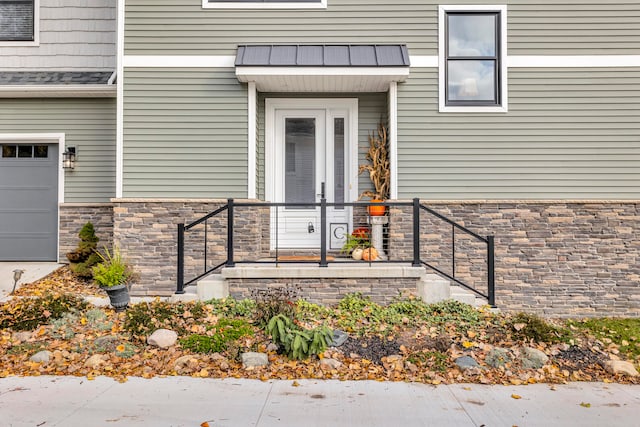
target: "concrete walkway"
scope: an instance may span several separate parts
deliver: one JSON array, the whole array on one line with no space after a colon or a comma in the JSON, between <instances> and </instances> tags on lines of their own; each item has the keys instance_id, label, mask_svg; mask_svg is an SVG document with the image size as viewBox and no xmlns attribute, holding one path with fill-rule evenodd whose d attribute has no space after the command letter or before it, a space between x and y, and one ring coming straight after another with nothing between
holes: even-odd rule
<instances>
[{"instance_id":1,"label":"concrete walkway","mask_svg":"<svg viewBox=\"0 0 640 427\"><path fill-rule=\"evenodd\" d=\"M211 426L388 426L392 427L431 426L637 426L640 412L640 386L597 383L575 383L553 386L542 384L523 386L489 386L461 384L435 387L419 384L360 381L328 381L298 380L295 387L292 381L261 381L238 379L196 379L188 377L157 378L149 380L134 377L122 384L103 376L90 381L82 377L43 377L12 377L0 379L0 418L2 426L65 426L199 426L205 421ZM512 394L520 395L521 399L513 399Z\"/></svg>"},{"instance_id":2,"label":"concrete walkway","mask_svg":"<svg viewBox=\"0 0 640 427\"><path fill-rule=\"evenodd\" d=\"M14 282L13 278L14 276L13 270L18 269L24 270L24 273L21 278L16 289L20 287L23 284L30 283L46 276L63 265L53 262L0 262L0 301L4 301L13 288Z\"/></svg>"}]
</instances>

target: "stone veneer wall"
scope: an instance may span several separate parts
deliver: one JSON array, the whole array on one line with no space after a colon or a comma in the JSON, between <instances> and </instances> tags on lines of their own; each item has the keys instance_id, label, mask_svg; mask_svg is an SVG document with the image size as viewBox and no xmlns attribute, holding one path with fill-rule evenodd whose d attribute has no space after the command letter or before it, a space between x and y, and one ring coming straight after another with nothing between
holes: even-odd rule
<instances>
[{"instance_id":1,"label":"stone veneer wall","mask_svg":"<svg viewBox=\"0 0 640 427\"><path fill-rule=\"evenodd\" d=\"M64 263L68 262L65 254L76 249L79 239L78 234L81 228L89 221L93 223L96 234L99 239L98 245L100 248L104 245L111 248L113 240L113 206L109 203L98 203L94 204L84 203L67 203L59 205L59 214L60 218L59 229L59 260Z\"/></svg>"},{"instance_id":2,"label":"stone veneer wall","mask_svg":"<svg viewBox=\"0 0 640 427\"><path fill-rule=\"evenodd\" d=\"M640 316L640 201L591 201L561 202L556 201L464 202L435 201L424 204L482 236L495 234L496 276L496 300L498 307L510 310L521 310L556 316L580 316L609 315ZM451 272L451 226L422 212L421 217L421 257L446 271ZM482 289L486 282L485 246L456 232L456 277L472 281ZM410 208L392 208L390 212L390 251L397 257L411 257L412 245L412 221Z\"/></svg>"},{"instance_id":3,"label":"stone veneer wall","mask_svg":"<svg viewBox=\"0 0 640 427\"><path fill-rule=\"evenodd\" d=\"M226 204L227 200L113 199L114 209L114 242L118 244L124 256L134 267L139 276L131 291L132 295L169 295L175 292L177 276L177 223L187 224L196 220ZM265 233L263 226L263 215L267 215L267 222L269 210L255 207L237 207L234 217L234 247L236 260L251 259L265 255L262 237ZM225 211L206 222L207 269L226 261L227 223L227 212ZM185 233L185 280L189 280L205 272L204 264L205 226L204 222Z\"/></svg>"},{"instance_id":4,"label":"stone veneer wall","mask_svg":"<svg viewBox=\"0 0 640 427\"><path fill-rule=\"evenodd\" d=\"M400 295L416 294L418 278L394 278L350 279L342 278L320 279L316 278L294 279L248 279L228 278L229 290L230 295L236 298L246 298L251 296L251 289L268 289L296 285L300 287L300 296L310 302L318 304L329 305L337 304L345 295L352 293L359 292L369 297L374 301L381 304L387 304Z\"/></svg>"}]
</instances>

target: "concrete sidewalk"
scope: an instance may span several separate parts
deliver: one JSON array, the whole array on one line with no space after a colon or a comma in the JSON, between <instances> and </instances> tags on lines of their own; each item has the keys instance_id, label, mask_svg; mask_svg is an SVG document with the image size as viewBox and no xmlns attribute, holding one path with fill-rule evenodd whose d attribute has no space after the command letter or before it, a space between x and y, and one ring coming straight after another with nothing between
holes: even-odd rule
<instances>
[{"instance_id":1,"label":"concrete sidewalk","mask_svg":"<svg viewBox=\"0 0 640 427\"><path fill-rule=\"evenodd\" d=\"M554 386L555 390L546 384L523 386L490 386L463 384L436 387L418 384L365 381L328 381L298 380L299 386L294 386L292 381L261 381L238 379L196 379L188 377L157 378L149 380L134 377L122 384L103 376L91 381L81 377L12 377L0 379L0 423L4 426L83 426L199 426L206 421L211 426L404 426L594 426L639 426L640 402L640 386L597 383L574 383ZM512 394L520 395L521 399L513 399Z\"/></svg>"}]
</instances>

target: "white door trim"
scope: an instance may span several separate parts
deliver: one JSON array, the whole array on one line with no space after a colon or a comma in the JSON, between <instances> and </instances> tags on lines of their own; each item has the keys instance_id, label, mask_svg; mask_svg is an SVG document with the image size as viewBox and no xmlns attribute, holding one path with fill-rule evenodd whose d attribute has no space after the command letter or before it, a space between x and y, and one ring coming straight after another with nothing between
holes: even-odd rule
<instances>
[{"instance_id":1,"label":"white door trim","mask_svg":"<svg viewBox=\"0 0 640 427\"><path fill-rule=\"evenodd\" d=\"M345 190L349 200L356 200L358 196L358 112L358 98L266 98L265 104L265 200L273 202L276 195L277 180L275 179L276 163L276 141L275 110L280 109L344 109L348 111L349 132L348 137L350 146L349 151L348 186Z\"/></svg>"},{"instance_id":2,"label":"white door trim","mask_svg":"<svg viewBox=\"0 0 640 427\"><path fill-rule=\"evenodd\" d=\"M58 180L57 184L58 192L57 191L58 205L56 208L57 224L57 239L56 258L59 263L60 261L59 255L60 249L60 204L64 203L65 191L64 169L62 167L62 158L65 147L65 133L6 133L0 135L0 144L4 141L12 141L20 143L35 143L58 144L57 176Z\"/></svg>"}]
</instances>

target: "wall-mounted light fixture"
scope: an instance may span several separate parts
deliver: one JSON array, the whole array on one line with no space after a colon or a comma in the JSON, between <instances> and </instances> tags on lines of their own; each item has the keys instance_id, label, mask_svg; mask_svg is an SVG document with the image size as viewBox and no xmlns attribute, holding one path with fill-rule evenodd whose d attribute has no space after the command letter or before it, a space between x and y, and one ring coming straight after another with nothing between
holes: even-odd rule
<instances>
[{"instance_id":1,"label":"wall-mounted light fixture","mask_svg":"<svg viewBox=\"0 0 640 427\"><path fill-rule=\"evenodd\" d=\"M63 168L65 169L72 170L75 168L76 152L76 147L70 146L68 146L62 156L63 158Z\"/></svg>"}]
</instances>

